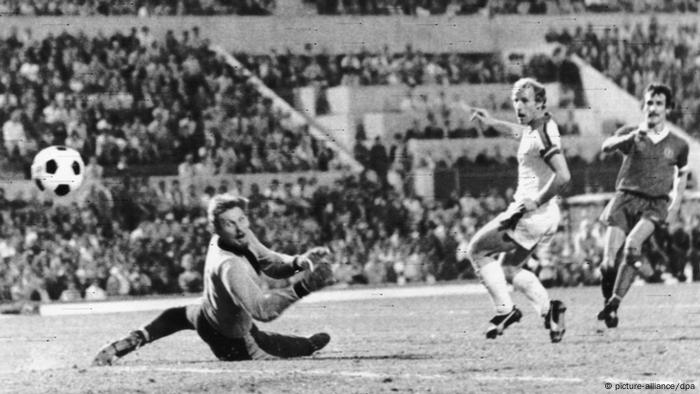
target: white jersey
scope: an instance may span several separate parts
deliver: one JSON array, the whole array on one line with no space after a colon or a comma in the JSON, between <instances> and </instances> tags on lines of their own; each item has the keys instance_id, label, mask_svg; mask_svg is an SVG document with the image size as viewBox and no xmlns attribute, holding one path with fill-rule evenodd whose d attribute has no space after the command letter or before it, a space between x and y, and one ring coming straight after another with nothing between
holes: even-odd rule
<instances>
[{"instance_id":1,"label":"white jersey","mask_svg":"<svg viewBox=\"0 0 700 394\"><path fill-rule=\"evenodd\" d=\"M560 152L561 146L560 134L556 123L547 116L541 121L536 123L534 128L530 126L525 130L522 136L517 154L518 164L518 180L517 187L514 197L515 201L519 201L526 198L534 200L537 198L540 192L551 178L554 173L547 162L553 155Z\"/></svg>"}]
</instances>

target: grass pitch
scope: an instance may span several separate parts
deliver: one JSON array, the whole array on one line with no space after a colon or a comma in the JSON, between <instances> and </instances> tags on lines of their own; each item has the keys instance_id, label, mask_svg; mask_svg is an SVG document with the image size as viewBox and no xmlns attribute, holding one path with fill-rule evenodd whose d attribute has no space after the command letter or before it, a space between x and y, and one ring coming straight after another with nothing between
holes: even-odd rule
<instances>
[{"instance_id":1,"label":"grass pitch","mask_svg":"<svg viewBox=\"0 0 700 394\"><path fill-rule=\"evenodd\" d=\"M261 329L305 336L323 330L332 335L331 344L313 357L301 359L272 361L218 362L193 331L181 332L146 346L118 361L113 367L89 367L93 356L102 345L149 321L157 312L140 312L63 316L20 316L0 319L0 392L17 393L411 393L523 392L582 393L620 391L624 384L677 384L672 390L653 389L658 392L700 391L700 284L634 286L620 310L620 327L610 331L594 318L602 304L599 288L554 289L551 294L567 303L567 333L562 343L552 345L541 321L523 297L515 294L515 300L526 316L496 340L485 340L483 332L493 312L486 294L438 296L301 303L292 307L276 322L259 325Z\"/></svg>"}]
</instances>

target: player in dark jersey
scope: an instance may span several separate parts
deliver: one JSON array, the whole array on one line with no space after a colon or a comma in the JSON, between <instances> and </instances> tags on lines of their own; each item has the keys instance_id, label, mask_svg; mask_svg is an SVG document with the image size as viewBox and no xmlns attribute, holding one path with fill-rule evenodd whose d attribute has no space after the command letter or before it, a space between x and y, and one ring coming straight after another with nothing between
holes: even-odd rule
<instances>
[{"instance_id":1,"label":"player in dark jersey","mask_svg":"<svg viewBox=\"0 0 700 394\"><path fill-rule=\"evenodd\" d=\"M640 266L642 244L652 235L656 226L676 216L686 187L689 145L686 141L669 130L666 120L667 115L674 106L672 90L664 84L650 84L645 91L643 106L645 120L641 125L624 127L603 142L602 150L606 152L621 151L624 157L616 182L616 193L601 216L608 226L601 269L602 277L602 291L605 301L605 306L598 316L610 329L618 325L617 311L622 299L628 292ZM619 266L616 270L618 253L623 246Z\"/></svg>"},{"instance_id":2,"label":"player in dark jersey","mask_svg":"<svg viewBox=\"0 0 700 394\"><path fill-rule=\"evenodd\" d=\"M214 232L208 250L204 272L204 291L200 301L191 305L167 309L147 325L103 347L93 361L93 365L110 365L116 360L144 345L179 331L189 329L196 330L201 339L208 344L215 356L223 361L283 358L307 356L324 347L331 340L327 333L319 333L307 338L266 332L258 329L253 320L270 321L279 317L284 310L303 297L332 283L333 275L329 264L322 258L330 253L324 248L313 248L304 254L293 256L271 251L260 242L251 231L245 210L247 205L246 198L230 195L217 195L211 201L208 208L208 219ZM262 290L260 276L262 272L273 278L288 278L304 270L303 278L290 287L266 291Z\"/></svg>"}]
</instances>

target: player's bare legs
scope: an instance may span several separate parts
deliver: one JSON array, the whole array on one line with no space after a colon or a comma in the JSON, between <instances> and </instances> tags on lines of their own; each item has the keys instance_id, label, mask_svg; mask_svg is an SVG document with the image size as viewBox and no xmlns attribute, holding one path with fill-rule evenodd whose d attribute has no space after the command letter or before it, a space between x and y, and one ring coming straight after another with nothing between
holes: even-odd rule
<instances>
[{"instance_id":1,"label":"player's bare legs","mask_svg":"<svg viewBox=\"0 0 700 394\"><path fill-rule=\"evenodd\" d=\"M538 315L544 319L544 325L546 329L550 331L550 338L552 342L560 342L566 330L565 328L564 315L566 308L563 302L558 300L550 300L550 296L537 276L531 271L523 268L523 266L533 252L518 246L514 252L506 254L502 254L502 262L504 270L506 274L507 281L513 285L514 290L518 291L525 295Z\"/></svg>"},{"instance_id":2,"label":"player's bare legs","mask_svg":"<svg viewBox=\"0 0 700 394\"><path fill-rule=\"evenodd\" d=\"M508 239L504 232L498 230L499 222L494 220L488 223L475 234L468 247L468 254L482 282L486 288L493 302L497 315L505 315L513 312L514 305L507 288L507 283L505 274L499 262L501 253L513 251L516 245Z\"/></svg>"},{"instance_id":3,"label":"player's bare legs","mask_svg":"<svg viewBox=\"0 0 700 394\"><path fill-rule=\"evenodd\" d=\"M656 225L650 220L646 218L641 218L626 237L623 253L623 257L617 274L613 290L613 294L607 302L604 309L599 315L599 319L608 321L608 316L615 315L615 323L617 323L617 318L616 313L621 301L631 287L637 274L639 263L641 259L641 251L642 245L646 239L653 234ZM617 326L615 325L609 327Z\"/></svg>"},{"instance_id":4,"label":"player's bare legs","mask_svg":"<svg viewBox=\"0 0 700 394\"><path fill-rule=\"evenodd\" d=\"M493 339L502 334L506 327L520 320L522 313L514 304L508 290L506 276L501 262L510 265L520 265L532 252L523 248L511 240L503 230L499 230L500 224L498 220L493 220L476 233L469 245L468 252L473 265L492 300L497 314L491 321L486 333L487 338ZM517 268L512 280L515 288L525 294L535 307L539 314L549 319L555 318L558 322L553 325L545 323L550 332L556 332L550 336L553 342L559 342L564 332L562 315L565 309L560 301L549 301L549 296L541 283L533 273Z\"/></svg>"}]
</instances>

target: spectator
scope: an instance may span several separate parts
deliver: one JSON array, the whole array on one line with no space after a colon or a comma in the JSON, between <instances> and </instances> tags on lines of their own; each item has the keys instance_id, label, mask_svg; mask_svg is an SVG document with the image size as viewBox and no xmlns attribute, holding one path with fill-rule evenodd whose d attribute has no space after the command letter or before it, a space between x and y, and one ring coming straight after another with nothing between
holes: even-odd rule
<instances>
[{"instance_id":1,"label":"spectator","mask_svg":"<svg viewBox=\"0 0 700 394\"><path fill-rule=\"evenodd\" d=\"M184 271L178 276L178 283L181 290L186 293L197 293L201 292L203 283L201 274L194 270L194 260L192 254L185 254L182 258L181 266Z\"/></svg>"},{"instance_id":2,"label":"spectator","mask_svg":"<svg viewBox=\"0 0 700 394\"><path fill-rule=\"evenodd\" d=\"M8 120L3 125L3 139L5 148L8 153L12 155L16 152L23 157L27 153L26 146L26 140L27 138L24 127L21 122L21 110L14 110Z\"/></svg>"},{"instance_id":3,"label":"spectator","mask_svg":"<svg viewBox=\"0 0 700 394\"><path fill-rule=\"evenodd\" d=\"M60 297L60 301L69 302L78 301L82 299L80 292L78 289L74 280L68 280L68 288L62 291Z\"/></svg>"},{"instance_id":4,"label":"spectator","mask_svg":"<svg viewBox=\"0 0 700 394\"><path fill-rule=\"evenodd\" d=\"M85 290L85 301L99 301L107 299L107 292L98 285L96 280L93 280L89 286Z\"/></svg>"},{"instance_id":5,"label":"spectator","mask_svg":"<svg viewBox=\"0 0 700 394\"><path fill-rule=\"evenodd\" d=\"M386 179L388 168L390 163L387 151L385 147L382 143L380 137L376 137L373 145L369 153L368 167L375 171L382 183L386 183L387 177Z\"/></svg>"}]
</instances>

